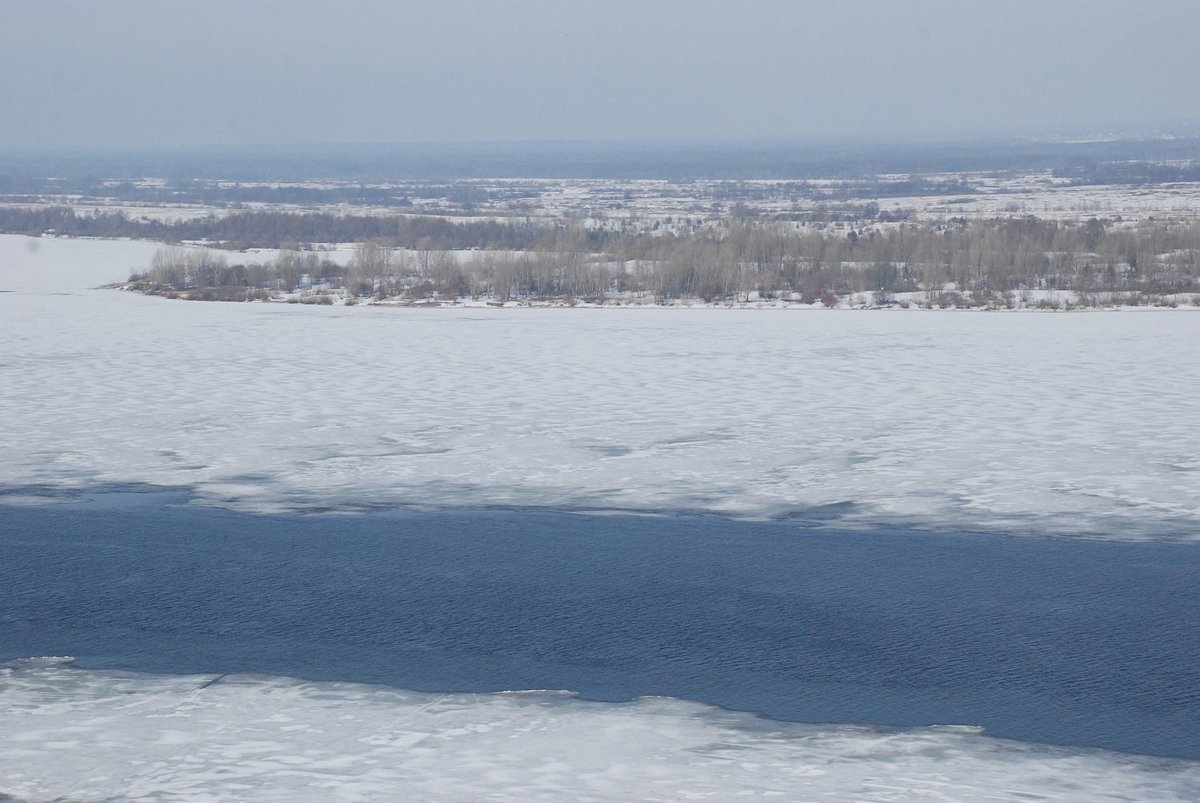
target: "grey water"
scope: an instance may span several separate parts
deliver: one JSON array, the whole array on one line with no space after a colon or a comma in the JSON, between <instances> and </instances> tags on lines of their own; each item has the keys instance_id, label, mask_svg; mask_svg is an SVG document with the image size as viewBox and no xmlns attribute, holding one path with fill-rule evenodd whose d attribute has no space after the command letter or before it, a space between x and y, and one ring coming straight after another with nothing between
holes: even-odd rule
<instances>
[{"instance_id":1,"label":"grey water","mask_svg":"<svg viewBox=\"0 0 1200 803\"><path fill-rule=\"evenodd\" d=\"M568 689L595 700L625 700L645 694L685 698L788 720L906 726L969 723L999 737L1200 759L1200 548L1180 543L1128 543L964 533L814 531L796 522L742 523L711 517L594 517L566 513L484 510L325 516L256 516L179 504L170 496L145 494L35 507L0 507L0 659L71 654L85 667L176 673L254 672L314 679L373 682L426 691Z\"/></svg>"}]
</instances>

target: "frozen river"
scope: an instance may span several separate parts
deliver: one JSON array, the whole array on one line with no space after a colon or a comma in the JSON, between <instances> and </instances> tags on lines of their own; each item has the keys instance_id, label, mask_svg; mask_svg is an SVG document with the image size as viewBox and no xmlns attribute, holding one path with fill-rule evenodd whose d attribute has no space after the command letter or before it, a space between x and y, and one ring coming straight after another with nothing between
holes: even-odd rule
<instances>
[{"instance_id":1,"label":"frozen river","mask_svg":"<svg viewBox=\"0 0 1200 803\"><path fill-rule=\"evenodd\" d=\"M257 512L499 506L568 510L712 513L745 518L795 518L842 528L904 525L932 529L1071 534L1097 538L1196 538L1200 532L1200 313L1188 310L1013 314L939 311L453 309L429 310L176 302L84 287L123 278L154 251L150 244L0 238L0 290L0 360L0 408L8 412L0 485L17 497L50 488L136 483L193 489L200 501Z\"/></svg>"},{"instance_id":2,"label":"frozen river","mask_svg":"<svg viewBox=\"0 0 1200 803\"><path fill-rule=\"evenodd\" d=\"M334 799L319 791L393 782L438 800L487 796L620 799L781 793L792 799L889 800L941 792L955 799L1188 799L1200 792L1199 643L1200 598L1189 592L1200 558L1193 545L890 532L814 532L795 522L741 523L715 517L598 517L514 511L379 513L352 517L264 516L165 504L160 495L117 495L46 507L0 508L0 661L69 653L80 663L17 660L0 669L0 729L15 736L0 747L0 791L76 799L88 772L96 776L94 799L174 792L172 799L248 799L290 788L295 799ZM566 689L582 698L556 694L495 694L512 689ZM548 744L564 729L571 744ZM326 785L296 790L301 779Z\"/></svg>"},{"instance_id":3,"label":"frozen river","mask_svg":"<svg viewBox=\"0 0 1200 803\"><path fill-rule=\"evenodd\" d=\"M1193 541L1200 535L1200 315L1190 311L1041 313L670 310L412 310L175 302L92 288L148 263L153 244L0 237L0 374L3 589L0 689L0 793L23 799L324 800L416 799L731 799L735 796L868 800L1192 800L1199 794ZM128 487L179 488L180 509L151 499L123 509L120 495L62 504L74 494ZM585 695L498 693L530 688L566 689ZM719 706L770 713L760 720Z\"/></svg>"}]
</instances>

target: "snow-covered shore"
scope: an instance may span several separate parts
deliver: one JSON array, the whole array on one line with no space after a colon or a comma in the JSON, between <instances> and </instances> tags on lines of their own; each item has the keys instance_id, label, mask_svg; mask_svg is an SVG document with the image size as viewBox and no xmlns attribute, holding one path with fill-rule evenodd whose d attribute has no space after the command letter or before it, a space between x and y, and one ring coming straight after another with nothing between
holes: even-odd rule
<instances>
[{"instance_id":1,"label":"snow-covered shore","mask_svg":"<svg viewBox=\"0 0 1200 803\"><path fill-rule=\"evenodd\" d=\"M896 293L859 292L823 300L805 301L802 297L784 298L760 298L755 295L720 301L708 301L698 298L660 298L648 293L613 294L602 300L584 300L568 297L534 297L503 300L491 298L437 298L413 299L399 295L382 299L354 297L341 290L299 290L289 293L264 294L253 302L313 305L432 309L481 308L531 309L700 309L753 310L836 310L855 311L878 310L1028 312L1147 310L1200 310L1200 295L1189 293L1166 294L1153 296L1135 293L1105 292L1084 297L1070 290L1031 290L978 302L952 288L933 292L919 291ZM195 300L187 290L166 295L171 300ZM117 284L116 289L140 292L136 282ZM246 303L240 300L223 299L222 303ZM165 295L151 291L148 295Z\"/></svg>"},{"instance_id":2,"label":"snow-covered shore","mask_svg":"<svg viewBox=\"0 0 1200 803\"><path fill-rule=\"evenodd\" d=\"M0 727L8 735L0 746L0 792L21 800L360 801L402 798L409 801L538 800L727 800L754 799L853 801L949 800L960 801L1187 801L1200 790L1200 772L1195 763L997 740L961 727L896 730L780 723L677 700L650 697L623 704L584 702L564 693L424 694L353 683L318 683L263 676L188 676L144 675L79 669L63 659L37 659L0 666Z\"/></svg>"}]
</instances>

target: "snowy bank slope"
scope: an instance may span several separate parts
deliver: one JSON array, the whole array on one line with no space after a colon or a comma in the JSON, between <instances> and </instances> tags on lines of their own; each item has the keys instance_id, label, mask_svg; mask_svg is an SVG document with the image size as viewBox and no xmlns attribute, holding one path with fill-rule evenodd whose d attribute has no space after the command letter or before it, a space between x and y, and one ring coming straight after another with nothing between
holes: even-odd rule
<instances>
[{"instance_id":1,"label":"snowy bank slope","mask_svg":"<svg viewBox=\"0 0 1200 803\"><path fill-rule=\"evenodd\" d=\"M523 310L422 310L188 303L83 287L123 277L154 248L144 243L44 240L0 236L0 291L0 356L0 409L5 411L6 446L0 456L0 485L13 489L136 482L193 487L203 501L263 511L410 505L439 507L497 505L640 511L685 510L754 517L795 515L845 526L895 523L931 527L1063 532L1105 537L1200 536L1200 314L1184 311L995 314L939 311Z\"/></svg>"},{"instance_id":2,"label":"snowy bank slope","mask_svg":"<svg viewBox=\"0 0 1200 803\"><path fill-rule=\"evenodd\" d=\"M1200 795L1200 768L1188 762L999 741L961 729L925 729L902 732L773 722L676 700L646 699L627 704L591 703L552 693L422 694L347 683L311 683L271 677L158 676L82 670L52 658L0 665L0 729L9 736L0 745L0 791L24 800L322 801L413 800L693 800L776 799L842 801L952 800L957 801L1186 801Z\"/></svg>"}]
</instances>

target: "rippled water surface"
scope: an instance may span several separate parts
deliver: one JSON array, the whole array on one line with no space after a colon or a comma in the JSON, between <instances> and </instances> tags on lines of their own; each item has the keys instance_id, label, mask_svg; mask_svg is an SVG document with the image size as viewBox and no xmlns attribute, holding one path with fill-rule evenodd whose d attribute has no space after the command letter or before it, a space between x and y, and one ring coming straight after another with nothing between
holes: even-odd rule
<instances>
[{"instance_id":1,"label":"rippled water surface","mask_svg":"<svg viewBox=\"0 0 1200 803\"><path fill-rule=\"evenodd\" d=\"M1200 759L1200 597L1194 593L1200 555L1191 545L901 532L812 532L795 523L739 523L717 518L592 517L555 513L489 511L321 516L257 516L168 504L164 497L115 495L77 504L0 510L0 660L39 655L75 655L83 666L177 673L256 672L309 678L379 682L414 690L570 689L597 701L660 694L764 713L777 719L893 725L970 724L1012 738Z\"/></svg>"}]
</instances>

